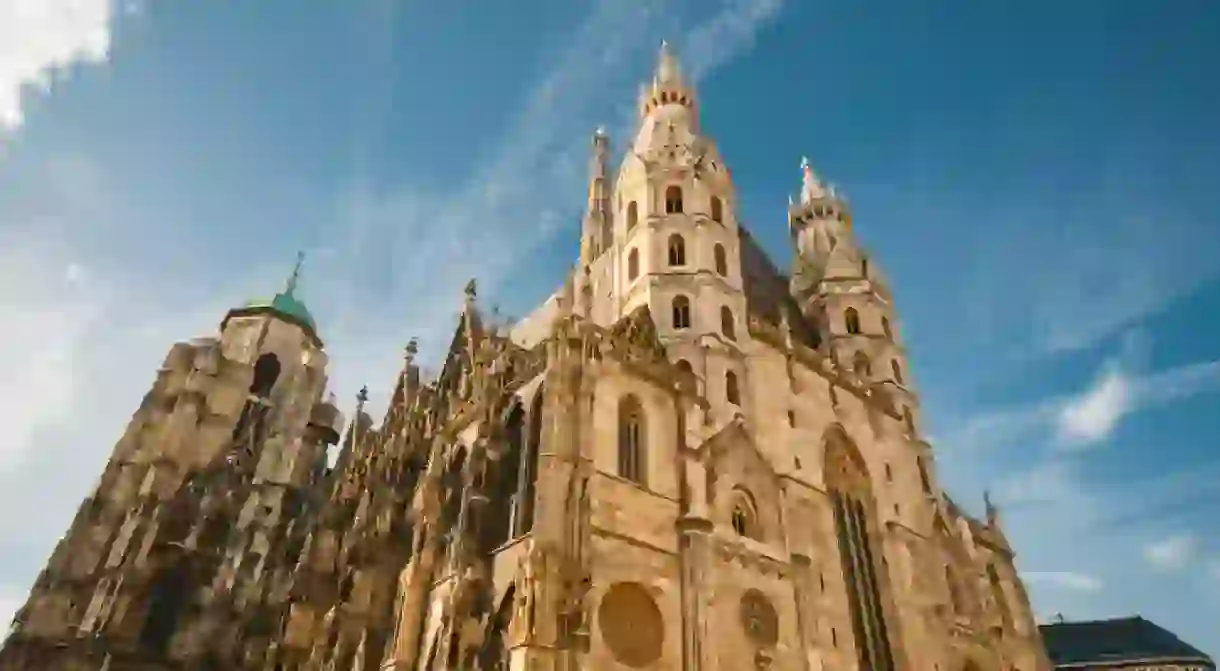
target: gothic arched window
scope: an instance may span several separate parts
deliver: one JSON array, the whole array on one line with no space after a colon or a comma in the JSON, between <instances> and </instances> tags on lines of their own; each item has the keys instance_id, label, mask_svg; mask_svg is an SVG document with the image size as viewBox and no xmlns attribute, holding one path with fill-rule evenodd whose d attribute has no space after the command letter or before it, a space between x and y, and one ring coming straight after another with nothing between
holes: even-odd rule
<instances>
[{"instance_id":1,"label":"gothic arched window","mask_svg":"<svg viewBox=\"0 0 1220 671\"><path fill-rule=\"evenodd\" d=\"M721 223L723 219L723 205L721 199L715 196L712 196L711 201L711 217L713 221Z\"/></svg>"},{"instance_id":2,"label":"gothic arched window","mask_svg":"<svg viewBox=\"0 0 1220 671\"><path fill-rule=\"evenodd\" d=\"M740 393L737 374L729 370L725 376L725 396L728 403L735 405L740 405Z\"/></svg>"},{"instance_id":3,"label":"gothic arched window","mask_svg":"<svg viewBox=\"0 0 1220 671\"><path fill-rule=\"evenodd\" d=\"M867 355L863 352L858 352L854 355L853 364L853 368L856 374L866 379L871 377L871 364Z\"/></svg>"},{"instance_id":4,"label":"gothic arched window","mask_svg":"<svg viewBox=\"0 0 1220 671\"><path fill-rule=\"evenodd\" d=\"M854 634L858 668L892 671L896 668L889 640L881 583L886 577L876 538L876 518L872 512L873 498L869 477L859 452L842 431L835 429L826 436L824 470L827 488L831 495L834 524Z\"/></svg>"},{"instance_id":5,"label":"gothic arched window","mask_svg":"<svg viewBox=\"0 0 1220 671\"><path fill-rule=\"evenodd\" d=\"M629 281L636 279L639 273L639 256L638 249L633 249L629 252L628 259L628 267L627 272Z\"/></svg>"},{"instance_id":6,"label":"gothic arched window","mask_svg":"<svg viewBox=\"0 0 1220 671\"><path fill-rule=\"evenodd\" d=\"M903 374L900 365L897 360L891 360L890 364L894 381L899 384L904 384Z\"/></svg>"},{"instance_id":7,"label":"gothic arched window","mask_svg":"<svg viewBox=\"0 0 1220 671\"><path fill-rule=\"evenodd\" d=\"M683 213L683 195L681 187L676 185L672 185L666 188L665 197L665 210L666 214Z\"/></svg>"},{"instance_id":8,"label":"gothic arched window","mask_svg":"<svg viewBox=\"0 0 1220 671\"><path fill-rule=\"evenodd\" d=\"M730 518L732 528L740 536L759 540L759 531L757 517L757 510L752 496L745 490L739 488L734 491L732 508Z\"/></svg>"},{"instance_id":9,"label":"gothic arched window","mask_svg":"<svg viewBox=\"0 0 1220 671\"><path fill-rule=\"evenodd\" d=\"M722 306L720 315L721 319L721 329L724 336L731 340L735 340L735 322L732 310L727 306Z\"/></svg>"},{"instance_id":10,"label":"gothic arched window","mask_svg":"<svg viewBox=\"0 0 1220 671\"><path fill-rule=\"evenodd\" d=\"M618 474L625 479L641 484L645 484L646 465L645 422L644 410L638 398L633 395L628 395L620 399L618 417Z\"/></svg>"},{"instance_id":11,"label":"gothic arched window","mask_svg":"<svg viewBox=\"0 0 1220 671\"><path fill-rule=\"evenodd\" d=\"M638 223L638 206L635 201L631 201L628 205L626 215L626 225L628 231L632 230Z\"/></svg>"},{"instance_id":12,"label":"gothic arched window","mask_svg":"<svg viewBox=\"0 0 1220 671\"><path fill-rule=\"evenodd\" d=\"M888 318L883 316L881 319L881 323L882 329L884 334L887 339L893 339L892 327Z\"/></svg>"},{"instance_id":13,"label":"gothic arched window","mask_svg":"<svg viewBox=\"0 0 1220 671\"><path fill-rule=\"evenodd\" d=\"M853 308L847 308L844 314L846 332L849 334L857 334L861 333L860 320L859 314L857 310Z\"/></svg>"},{"instance_id":14,"label":"gothic arched window","mask_svg":"<svg viewBox=\"0 0 1220 671\"><path fill-rule=\"evenodd\" d=\"M727 265L727 258L724 246L718 243L714 246L714 257L715 271L722 276L727 276L728 272Z\"/></svg>"},{"instance_id":15,"label":"gothic arched window","mask_svg":"<svg viewBox=\"0 0 1220 671\"><path fill-rule=\"evenodd\" d=\"M672 234L668 240L668 264L671 266L681 266L686 264L685 243L683 237L678 234Z\"/></svg>"},{"instance_id":16,"label":"gothic arched window","mask_svg":"<svg viewBox=\"0 0 1220 671\"><path fill-rule=\"evenodd\" d=\"M679 295L674 298L672 304L672 327L675 329L686 329L691 327L691 310L689 298L683 295Z\"/></svg>"}]
</instances>

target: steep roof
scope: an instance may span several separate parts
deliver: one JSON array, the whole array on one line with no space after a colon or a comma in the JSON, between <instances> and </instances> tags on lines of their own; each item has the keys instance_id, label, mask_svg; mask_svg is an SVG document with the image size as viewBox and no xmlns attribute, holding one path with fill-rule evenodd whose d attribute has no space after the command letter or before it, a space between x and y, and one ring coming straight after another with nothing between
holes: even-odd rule
<instances>
[{"instance_id":1,"label":"steep roof","mask_svg":"<svg viewBox=\"0 0 1220 671\"><path fill-rule=\"evenodd\" d=\"M1103 663L1114 664L1141 662L1187 662L1205 665L1215 670L1215 663L1209 656L1182 641L1171 632L1139 616L1126 618L1078 622L1065 622L1043 625L1039 627L1051 659L1057 668L1066 668Z\"/></svg>"}]
</instances>

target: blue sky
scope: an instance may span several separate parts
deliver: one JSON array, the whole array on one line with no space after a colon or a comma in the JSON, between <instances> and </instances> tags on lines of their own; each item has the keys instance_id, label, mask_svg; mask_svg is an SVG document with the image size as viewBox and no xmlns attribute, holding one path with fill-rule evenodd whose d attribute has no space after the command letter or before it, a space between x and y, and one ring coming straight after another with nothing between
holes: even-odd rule
<instances>
[{"instance_id":1,"label":"blue sky","mask_svg":"<svg viewBox=\"0 0 1220 671\"><path fill-rule=\"evenodd\" d=\"M0 447L0 611L15 608L91 484L172 341L212 332L229 305L277 289L300 248L310 254L302 289L333 355L332 386L346 400L365 382L383 399L411 335L439 356L470 275L505 316L522 314L556 285L575 254L589 134L600 123L625 144L638 85L649 73L659 41L669 38L699 81L705 123L734 172L747 224L783 266L790 261L784 212L804 154L853 200L857 230L891 275L945 483L966 507L978 510L984 487L998 500L1039 614L1081 619L1142 613L1213 654L1220 653L1220 535L1213 519L1220 513L1220 246L1215 214L1220 211L1220 11L1213 2L1123 3L1100 1L824 3L775 0L600 0L493 3L371 0L345 3L136 1L75 3L76 11L20 13L20 2L0 1L0 413L9 435Z\"/></svg>"}]
</instances>

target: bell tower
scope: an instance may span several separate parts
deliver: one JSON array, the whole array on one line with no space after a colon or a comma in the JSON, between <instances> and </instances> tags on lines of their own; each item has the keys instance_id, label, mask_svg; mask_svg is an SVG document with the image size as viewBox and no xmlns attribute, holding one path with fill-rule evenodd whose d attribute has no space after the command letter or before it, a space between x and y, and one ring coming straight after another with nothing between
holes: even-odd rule
<instances>
[{"instance_id":1,"label":"bell tower","mask_svg":"<svg viewBox=\"0 0 1220 671\"><path fill-rule=\"evenodd\" d=\"M619 318L647 305L671 357L701 380L714 411L729 418L740 408L745 384L742 339L747 338L735 191L730 174L713 141L702 133L697 92L685 77L677 56L667 44L662 45L653 80L642 87L638 107L641 125L620 169L615 191L615 235L621 262L616 289Z\"/></svg>"},{"instance_id":2,"label":"bell tower","mask_svg":"<svg viewBox=\"0 0 1220 671\"><path fill-rule=\"evenodd\" d=\"M0 653L0 667L14 671L77 668L125 668L153 664L233 668L248 634L239 621L263 608L260 578L280 555L284 528L302 507L324 471L327 446L337 441L338 411L324 398L326 358L311 315L296 296L300 260L286 287L271 300L251 302L226 314L217 338L201 338L173 345L150 390L115 447L96 489L83 502L67 534L61 540L14 621L12 633Z\"/></svg>"},{"instance_id":3,"label":"bell tower","mask_svg":"<svg viewBox=\"0 0 1220 671\"><path fill-rule=\"evenodd\" d=\"M839 368L853 372L865 382L885 389L903 418L907 432L915 436L918 431L918 401L912 385L906 353L899 336L896 310L888 283L879 266L854 237L851 208L847 200L833 185L822 181L806 158L801 161L802 182L799 201L789 203L789 227L796 253L791 289L808 319L820 329L823 342Z\"/></svg>"}]
</instances>

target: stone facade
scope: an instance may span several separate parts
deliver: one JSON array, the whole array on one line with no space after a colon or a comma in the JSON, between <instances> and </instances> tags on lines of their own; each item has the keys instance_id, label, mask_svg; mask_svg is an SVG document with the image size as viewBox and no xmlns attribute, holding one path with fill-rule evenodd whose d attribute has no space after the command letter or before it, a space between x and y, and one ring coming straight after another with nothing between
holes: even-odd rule
<instances>
[{"instance_id":1,"label":"stone facade","mask_svg":"<svg viewBox=\"0 0 1220 671\"><path fill-rule=\"evenodd\" d=\"M534 315L506 331L483 322L473 282L441 374L424 383L410 347L386 415L377 426L359 404L332 469L326 468L326 446L339 442L340 414L324 393L326 358L312 320L289 288L274 301L231 311L217 338L175 345L92 494L37 581L0 655L3 671L166 669L331 670L530 669L739 669L921 671L1047 671L1051 668L994 507L983 521L967 517L937 486L932 447L921 438L918 404L891 294L878 266L854 241L849 204L805 165L800 198L789 210L797 263L790 279L778 272L741 225L731 172L699 125L698 96L666 49L640 99L640 131L614 177L608 136L597 132L578 267Z\"/></svg>"}]
</instances>

